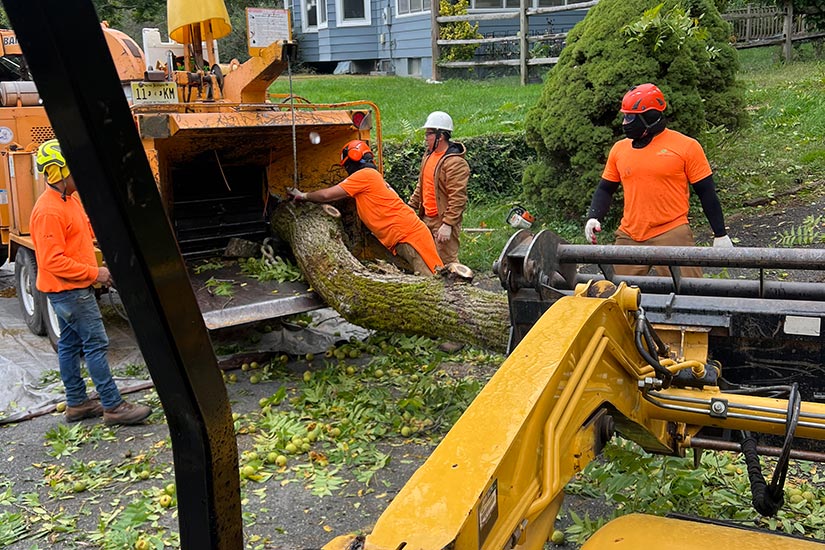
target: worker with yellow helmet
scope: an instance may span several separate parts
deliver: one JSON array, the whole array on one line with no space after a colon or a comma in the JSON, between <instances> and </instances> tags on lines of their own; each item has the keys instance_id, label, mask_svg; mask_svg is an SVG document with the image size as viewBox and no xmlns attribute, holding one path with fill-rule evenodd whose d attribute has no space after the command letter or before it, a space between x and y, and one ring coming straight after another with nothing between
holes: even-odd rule
<instances>
[{"instance_id":1,"label":"worker with yellow helmet","mask_svg":"<svg viewBox=\"0 0 825 550\"><path fill-rule=\"evenodd\" d=\"M105 425L142 423L151 413L150 407L124 402L112 377L107 358L108 340L95 296L94 283L111 286L113 280L107 267L98 267L94 246L94 236L86 214L77 196L75 183L57 140L53 139L42 143L36 153L36 169L45 176L48 187L37 200L31 214L30 227L38 267L36 287L47 296L58 318L60 335L57 346L59 368L66 394L67 407L64 414L68 422L103 416ZM89 399L81 372L81 353L85 358L85 363L100 399Z\"/></svg>"}]
</instances>

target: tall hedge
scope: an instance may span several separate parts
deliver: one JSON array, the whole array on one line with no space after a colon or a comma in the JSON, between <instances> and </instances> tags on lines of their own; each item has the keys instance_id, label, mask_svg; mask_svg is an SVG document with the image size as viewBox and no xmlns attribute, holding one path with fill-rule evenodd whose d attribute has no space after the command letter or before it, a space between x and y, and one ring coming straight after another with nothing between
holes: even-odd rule
<instances>
[{"instance_id":1,"label":"tall hedge","mask_svg":"<svg viewBox=\"0 0 825 550\"><path fill-rule=\"evenodd\" d=\"M468 149L465 157L472 171L468 185L469 200L475 202L484 202L490 200L517 200L521 191L521 177L526 166L535 161L535 153L526 143L523 133L501 133L465 138L455 138ZM384 175L387 182L405 199L409 198L417 182L424 147L423 142L391 142L387 141L383 143Z\"/></svg>"},{"instance_id":2,"label":"tall hedge","mask_svg":"<svg viewBox=\"0 0 825 550\"><path fill-rule=\"evenodd\" d=\"M712 0L666 0L658 9L656 0L601 0L569 34L567 44L547 79L538 103L531 109L526 120L526 140L537 152L538 161L527 168L523 178L524 201L538 206L546 214L576 218L584 215L612 144L622 137L620 107L622 97L631 86L647 82L657 83L667 98L669 127L695 137L706 127L721 125L733 130L744 122L743 89L735 79L738 63L736 52L728 42L732 27L721 18ZM630 36L622 30L630 24L638 31Z\"/></svg>"}]
</instances>

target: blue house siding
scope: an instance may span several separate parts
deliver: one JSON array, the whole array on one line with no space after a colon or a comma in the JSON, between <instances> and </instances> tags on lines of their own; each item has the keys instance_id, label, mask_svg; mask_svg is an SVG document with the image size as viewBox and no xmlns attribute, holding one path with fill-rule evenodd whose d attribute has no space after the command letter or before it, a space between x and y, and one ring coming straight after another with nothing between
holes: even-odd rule
<instances>
[{"instance_id":1,"label":"blue house siding","mask_svg":"<svg viewBox=\"0 0 825 550\"><path fill-rule=\"evenodd\" d=\"M307 64L326 62L352 61L356 73L377 70L408 76L432 78L431 16L430 11L398 16L395 12L396 0L380 0L371 2L371 25L339 27L336 23L337 17L335 0L327 0L327 27L314 32L302 32L300 0L295 0L293 15L294 35L299 44L300 59ZM530 35L567 32L586 15L585 9L548 15L530 17ZM480 21L478 30L485 36L512 36L518 34L519 18L500 21ZM474 10L470 13L489 13L493 10ZM509 46L516 52L519 45L513 43Z\"/></svg>"}]
</instances>

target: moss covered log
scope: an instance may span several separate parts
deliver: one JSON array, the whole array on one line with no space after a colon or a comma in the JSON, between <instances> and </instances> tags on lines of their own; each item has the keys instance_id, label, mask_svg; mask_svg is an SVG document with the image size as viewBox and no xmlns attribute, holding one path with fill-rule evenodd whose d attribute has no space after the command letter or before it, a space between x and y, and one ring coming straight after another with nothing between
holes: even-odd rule
<instances>
[{"instance_id":1,"label":"moss covered log","mask_svg":"<svg viewBox=\"0 0 825 550\"><path fill-rule=\"evenodd\" d=\"M363 327L378 330L396 331L457 341L499 352L505 352L508 337L509 321L506 295L480 289L464 282L451 281L441 277L421 277L399 273L379 273L364 266L346 249L342 224L339 219L328 215L319 205L303 203L281 203L272 216L272 227L281 238L290 244L297 262L309 284L325 301L348 321Z\"/></svg>"}]
</instances>

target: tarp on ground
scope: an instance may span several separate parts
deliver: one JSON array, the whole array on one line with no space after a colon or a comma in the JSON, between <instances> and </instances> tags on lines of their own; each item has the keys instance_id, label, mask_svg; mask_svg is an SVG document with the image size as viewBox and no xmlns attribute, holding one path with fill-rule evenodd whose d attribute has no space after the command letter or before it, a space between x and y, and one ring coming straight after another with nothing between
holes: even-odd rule
<instances>
[{"instance_id":1,"label":"tarp on ground","mask_svg":"<svg viewBox=\"0 0 825 550\"><path fill-rule=\"evenodd\" d=\"M63 387L59 375L57 357L47 337L37 336L30 332L22 316L17 297L0 297L0 381L0 423L9 423L51 412L56 404L64 400ZM308 329L285 323L273 323L274 329L262 334L254 345L242 329L234 329L227 338L213 334L224 346L235 337L244 352L283 353L294 355L323 352L335 344L352 338L363 339L369 336L370 331L347 322L331 309L327 308L307 313L310 319ZM100 301L110 342L108 358L118 385L125 394L132 388L145 387L149 378L119 376L118 373L146 371L129 367L145 364L128 323L118 318L109 304L109 298L105 295ZM0 265L0 290L14 288L13 264Z\"/></svg>"}]
</instances>

